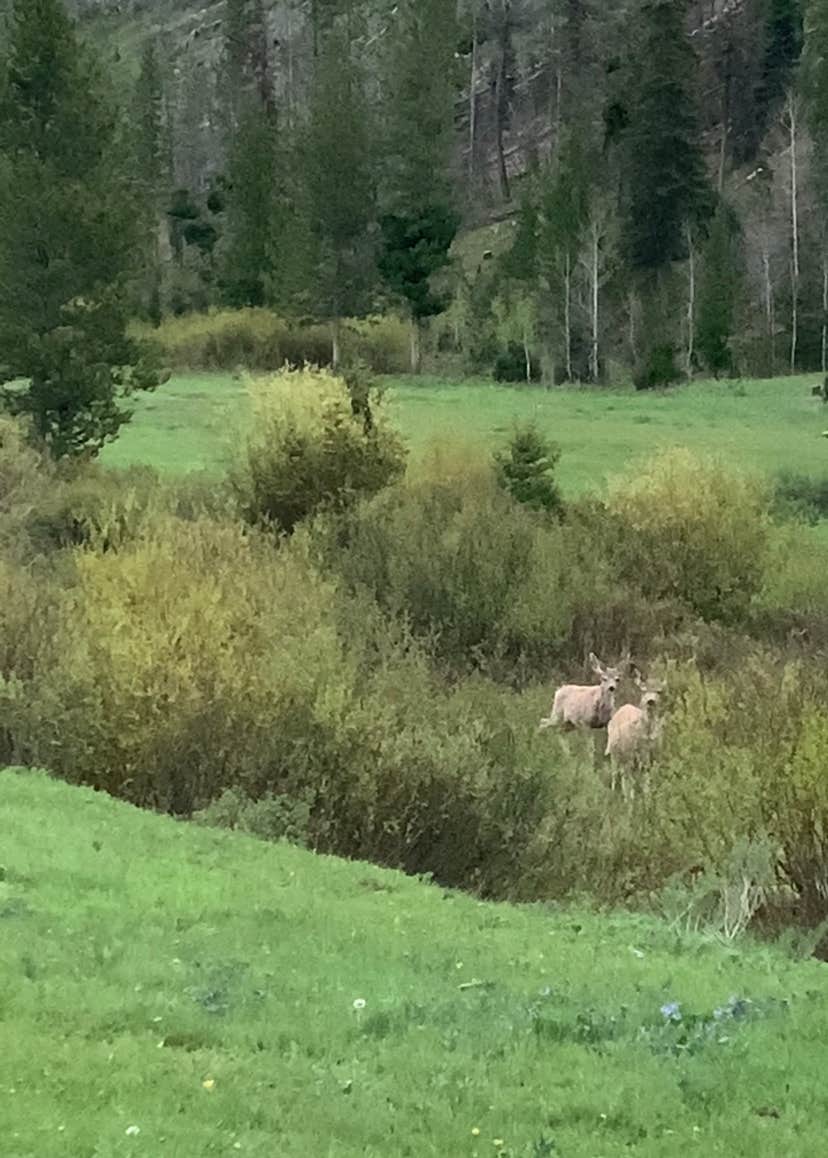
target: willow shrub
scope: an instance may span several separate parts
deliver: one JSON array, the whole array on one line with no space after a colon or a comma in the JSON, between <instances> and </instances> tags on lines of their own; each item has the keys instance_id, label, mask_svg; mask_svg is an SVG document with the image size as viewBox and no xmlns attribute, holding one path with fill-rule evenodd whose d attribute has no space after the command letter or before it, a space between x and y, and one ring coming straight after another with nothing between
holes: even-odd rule
<instances>
[{"instance_id":1,"label":"willow shrub","mask_svg":"<svg viewBox=\"0 0 828 1158\"><path fill-rule=\"evenodd\" d=\"M680 599L700 617L709 621L738 622L744 619L763 584L769 548L770 526L766 494L756 482L711 460L698 457L685 450L669 450L638 466L612 485L606 507L615 523L613 549L620 575L654 599Z\"/></svg>"},{"instance_id":2,"label":"willow shrub","mask_svg":"<svg viewBox=\"0 0 828 1158\"><path fill-rule=\"evenodd\" d=\"M22 706L14 721L18 743L29 759L74 782L89 784L140 804L186 813L206 804L224 787L260 779L268 766L278 780L278 760L291 757L285 721L348 678L329 613L331 594L294 553L273 557L269 546L235 526L202 521L189 523L162 516L117 552L76 551L74 581L62 592L59 626L29 685L27 710Z\"/></svg>"},{"instance_id":3,"label":"willow shrub","mask_svg":"<svg viewBox=\"0 0 828 1158\"><path fill-rule=\"evenodd\" d=\"M401 440L385 418L378 398L368 398L371 414L370 424L362 414L355 413L348 387L342 379L324 371L309 369L283 372L270 378L251 382L254 422L241 466L234 472L233 481L241 509L248 522L290 533L302 521L320 512L343 510L362 497L373 495L399 477L404 470L405 453Z\"/></svg>"},{"instance_id":4,"label":"willow shrub","mask_svg":"<svg viewBox=\"0 0 828 1158\"><path fill-rule=\"evenodd\" d=\"M48 460L30 445L25 428L16 420L0 414L0 557L21 559L31 555L33 547L33 526L41 509L48 504L50 496L57 484L54 467Z\"/></svg>"},{"instance_id":5,"label":"willow shrub","mask_svg":"<svg viewBox=\"0 0 828 1158\"><path fill-rule=\"evenodd\" d=\"M255 371L277 371L287 364L294 367L329 364L332 352L332 338L329 326L289 321L261 307L238 310L223 310L165 318L159 328L137 327L141 335L145 331L159 346L167 363L180 370L235 370L240 367ZM410 330L404 322L391 315L357 320L346 320L341 327L341 348L346 360L361 359L377 373L405 373L409 367Z\"/></svg>"},{"instance_id":6,"label":"willow shrub","mask_svg":"<svg viewBox=\"0 0 828 1158\"><path fill-rule=\"evenodd\" d=\"M416 470L408 481L390 488L328 529L327 541L320 535L325 563L352 592L367 592L389 617L406 621L419 638L429 640L436 656L456 675L475 668L507 682L522 684L578 663L593 648L603 654L651 639L660 629L662 610L619 581L581 523L556 523L527 509L502 490L488 464L451 459L433 461L430 471Z\"/></svg>"}]
</instances>

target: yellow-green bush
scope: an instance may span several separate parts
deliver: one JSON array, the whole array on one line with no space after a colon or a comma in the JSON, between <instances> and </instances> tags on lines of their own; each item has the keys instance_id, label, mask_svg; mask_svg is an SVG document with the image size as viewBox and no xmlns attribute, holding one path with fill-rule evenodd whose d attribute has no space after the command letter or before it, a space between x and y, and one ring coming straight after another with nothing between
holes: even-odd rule
<instances>
[{"instance_id":1,"label":"yellow-green bush","mask_svg":"<svg viewBox=\"0 0 828 1158\"><path fill-rule=\"evenodd\" d=\"M40 763L71 780L93 785L143 804L186 813L207 803L225 786L279 779L279 759L288 765L290 744L273 745L290 714L311 708L322 694L334 701L348 674L329 615L332 594L295 552L274 556L264 543L237 528L204 521L188 523L163 517L116 553L77 552L75 581L62 597L60 623L51 648L30 684L28 709L16 714L16 732L32 763Z\"/></svg>"},{"instance_id":2,"label":"yellow-green bush","mask_svg":"<svg viewBox=\"0 0 828 1158\"><path fill-rule=\"evenodd\" d=\"M32 524L39 510L48 503L50 495L56 485L54 469L47 460L28 444L23 427L14 419L0 415L0 555L7 557L23 557L30 552Z\"/></svg>"},{"instance_id":3,"label":"yellow-green bush","mask_svg":"<svg viewBox=\"0 0 828 1158\"><path fill-rule=\"evenodd\" d=\"M234 483L243 514L251 522L291 533L299 522L319 512L342 510L361 497L373 495L398 477L404 469L405 453L399 437L382 416L377 401L369 400L373 417L369 426L362 415L355 414L346 382L325 371L306 369L299 371L284 371L266 380L254 381L251 386L254 420L243 465L235 472Z\"/></svg>"},{"instance_id":4,"label":"yellow-green bush","mask_svg":"<svg viewBox=\"0 0 828 1158\"><path fill-rule=\"evenodd\" d=\"M322 552L327 564L352 592L367 591L388 615L408 622L418 637L431 640L436 654L455 672L478 668L514 683L545 675L565 664L579 664L592 647L604 654L650 643L665 622L664 612L619 581L578 523L557 525L528 511L500 489L489 464L443 454L407 482L388 490L332 528Z\"/></svg>"},{"instance_id":5,"label":"yellow-green bush","mask_svg":"<svg viewBox=\"0 0 828 1158\"><path fill-rule=\"evenodd\" d=\"M762 585L767 555L770 527L765 493L753 480L683 450L670 450L632 470L612 486L608 501L609 512L617 521L616 554L623 576L656 599L680 599L699 615L710 620L737 621L744 616Z\"/></svg>"},{"instance_id":6,"label":"yellow-green bush","mask_svg":"<svg viewBox=\"0 0 828 1158\"><path fill-rule=\"evenodd\" d=\"M329 327L321 324L289 321L261 307L166 318L159 328L146 332L160 347L165 361L174 368L196 370L234 370L241 367L256 371L278 370L286 364L293 366L329 364L332 356L332 335ZM406 324L394 316L343 321L340 338L342 356L349 360L361 359L377 373L402 373L408 369L410 335Z\"/></svg>"}]
</instances>

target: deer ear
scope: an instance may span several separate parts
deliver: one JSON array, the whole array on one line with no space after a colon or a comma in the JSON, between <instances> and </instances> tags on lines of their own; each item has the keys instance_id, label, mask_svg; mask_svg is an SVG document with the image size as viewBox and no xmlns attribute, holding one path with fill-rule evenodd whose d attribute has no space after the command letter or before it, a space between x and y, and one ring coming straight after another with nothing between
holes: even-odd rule
<instances>
[{"instance_id":1,"label":"deer ear","mask_svg":"<svg viewBox=\"0 0 828 1158\"><path fill-rule=\"evenodd\" d=\"M638 668L634 663L630 663L630 674L633 680L639 688L642 688L644 684L644 680L642 674Z\"/></svg>"},{"instance_id":2,"label":"deer ear","mask_svg":"<svg viewBox=\"0 0 828 1158\"><path fill-rule=\"evenodd\" d=\"M594 652L590 652L589 657L589 662L593 671L599 674L602 674L604 670L604 666L595 654Z\"/></svg>"}]
</instances>

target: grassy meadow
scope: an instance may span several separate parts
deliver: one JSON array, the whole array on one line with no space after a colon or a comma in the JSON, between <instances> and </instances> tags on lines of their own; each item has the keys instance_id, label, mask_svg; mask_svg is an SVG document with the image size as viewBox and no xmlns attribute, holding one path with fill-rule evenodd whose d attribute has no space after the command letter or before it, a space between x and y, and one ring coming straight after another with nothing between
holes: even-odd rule
<instances>
[{"instance_id":1,"label":"grassy meadow","mask_svg":"<svg viewBox=\"0 0 828 1158\"><path fill-rule=\"evenodd\" d=\"M559 477L566 492L601 486L607 475L623 469L630 460L676 445L720 455L732 465L769 475L785 470L822 474L828 463L828 443L821 437L828 424L828 415L820 401L809 396L812 379L803 377L766 381L699 383L658 394L621 389L553 389L511 387L480 382L453 384L435 379L387 379L390 414L417 458L435 441L459 441L486 448L506 442L516 422L531 418L563 448ZM195 470L217 471L236 451L249 422L245 382L228 374L179 375L149 397L137 397L135 418L103 456L106 463L120 466L142 464L177 473Z\"/></svg>"},{"instance_id":2,"label":"grassy meadow","mask_svg":"<svg viewBox=\"0 0 828 1158\"><path fill-rule=\"evenodd\" d=\"M598 916L550 907L493 906L376 868L171 821L35 774L0 772L0 807L3 815L0 964L3 1006L0 1064L4 1155L13 1158L240 1155L289 1158L617 1158L666 1158L693 1153L726 1158L812 1158L823 1151L828 1104L824 1081L828 983L825 967L747 944L736 948L641 918Z\"/></svg>"}]
</instances>

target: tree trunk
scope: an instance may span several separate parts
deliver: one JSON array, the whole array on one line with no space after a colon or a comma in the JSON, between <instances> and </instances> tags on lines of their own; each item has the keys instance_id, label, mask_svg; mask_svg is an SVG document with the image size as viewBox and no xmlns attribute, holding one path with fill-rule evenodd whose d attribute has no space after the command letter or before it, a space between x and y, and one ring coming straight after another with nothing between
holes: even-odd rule
<instances>
[{"instance_id":1,"label":"tree trunk","mask_svg":"<svg viewBox=\"0 0 828 1158\"><path fill-rule=\"evenodd\" d=\"M628 296L628 315L629 321L628 338L630 357L630 364L635 367L639 359L636 320L637 302L634 292L630 292Z\"/></svg>"},{"instance_id":2,"label":"tree trunk","mask_svg":"<svg viewBox=\"0 0 828 1158\"><path fill-rule=\"evenodd\" d=\"M821 337L821 368L823 375L828 374L828 252L823 252L822 265L822 314Z\"/></svg>"},{"instance_id":3,"label":"tree trunk","mask_svg":"<svg viewBox=\"0 0 828 1158\"><path fill-rule=\"evenodd\" d=\"M791 333L790 364L791 374L795 373L798 347L799 301L800 277L798 185L797 126L797 110L794 95L790 94L788 100L788 108L790 135L791 219Z\"/></svg>"},{"instance_id":4,"label":"tree trunk","mask_svg":"<svg viewBox=\"0 0 828 1158\"><path fill-rule=\"evenodd\" d=\"M477 97L476 92L478 57L478 17L476 11L473 17L471 62L469 86L469 149L467 179L469 200L473 200L474 182L476 166Z\"/></svg>"},{"instance_id":5,"label":"tree trunk","mask_svg":"<svg viewBox=\"0 0 828 1158\"><path fill-rule=\"evenodd\" d=\"M590 372L593 383L598 383L600 376L600 230L598 221L594 219L592 227L591 280L591 306L592 334Z\"/></svg>"},{"instance_id":6,"label":"tree trunk","mask_svg":"<svg viewBox=\"0 0 828 1158\"><path fill-rule=\"evenodd\" d=\"M341 361L340 321L338 317L331 322L331 346L332 368L334 372L338 371Z\"/></svg>"},{"instance_id":7,"label":"tree trunk","mask_svg":"<svg viewBox=\"0 0 828 1158\"><path fill-rule=\"evenodd\" d=\"M508 72L511 31L511 0L501 0L501 21L498 66L496 82L496 140L501 191L504 202L510 200L511 190L505 156L504 140L508 107Z\"/></svg>"},{"instance_id":8,"label":"tree trunk","mask_svg":"<svg viewBox=\"0 0 828 1158\"><path fill-rule=\"evenodd\" d=\"M770 371L771 377L776 371L775 324L775 308L771 270L770 253L768 239L766 234L763 238L762 251L762 261L764 288L764 300L766 331L770 361Z\"/></svg>"},{"instance_id":9,"label":"tree trunk","mask_svg":"<svg viewBox=\"0 0 828 1158\"><path fill-rule=\"evenodd\" d=\"M526 378L527 384L531 384L532 378L532 363L531 350L528 331L524 329L523 341L525 362Z\"/></svg>"},{"instance_id":10,"label":"tree trunk","mask_svg":"<svg viewBox=\"0 0 828 1158\"><path fill-rule=\"evenodd\" d=\"M421 363L421 341L420 324L417 318L412 318L410 333L410 366L412 374L419 374Z\"/></svg>"},{"instance_id":11,"label":"tree trunk","mask_svg":"<svg viewBox=\"0 0 828 1158\"><path fill-rule=\"evenodd\" d=\"M722 82L721 138L719 155L718 176L718 191L721 196L723 192L725 183L731 119L731 102L733 41L729 41L725 47L723 64L724 74Z\"/></svg>"},{"instance_id":12,"label":"tree trunk","mask_svg":"<svg viewBox=\"0 0 828 1158\"><path fill-rule=\"evenodd\" d=\"M686 375L688 380L692 378L695 353L695 325L696 303L696 257L691 227L687 225L687 236L689 260L688 272L689 276L688 294L687 327Z\"/></svg>"},{"instance_id":13,"label":"tree trunk","mask_svg":"<svg viewBox=\"0 0 828 1158\"><path fill-rule=\"evenodd\" d=\"M572 349L571 315L572 303L572 283L571 260L569 253L565 256L564 281L564 314L565 360L567 381L571 382L573 378Z\"/></svg>"},{"instance_id":14,"label":"tree trunk","mask_svg":"<svg viewBox=\"0 0 828 1158\"><path fill-rule=\"evenodd\" d=\"M287 63L286 110L286 123L289 134L293 133L294 123L295 79L295 68L293 39L292 4L289 0L286 6L286 41Z\"/></svg>"}]
</instances>

